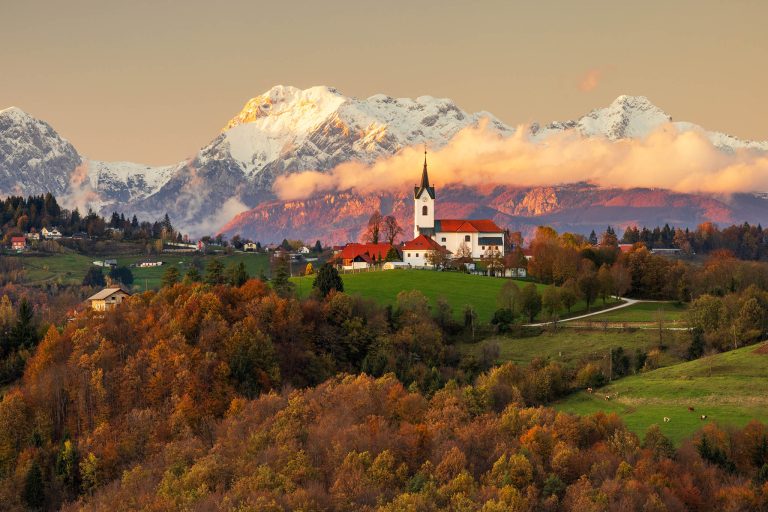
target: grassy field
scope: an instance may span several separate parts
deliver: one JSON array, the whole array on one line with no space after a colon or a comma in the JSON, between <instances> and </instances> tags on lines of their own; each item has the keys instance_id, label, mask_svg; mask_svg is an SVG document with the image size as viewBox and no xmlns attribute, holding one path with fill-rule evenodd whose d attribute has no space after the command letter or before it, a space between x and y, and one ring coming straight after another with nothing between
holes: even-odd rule
<instances>
[{"instance_id":1,"label":"grassy field","mask_svg":"<svg viewBox=\"0 0 768 512\"><path fill-rule=\"evenodd\" d=\"M488 323L498 308L497 297L506 279L473 275L456 272L440 272L425 270L400 269L396 270L369 272L342 275L345 292L373 299L382 304L394 304L398 293L405 290L420 290L434 305L437 298L444 297L452 307L456 318L460 317L466 305L472 305L477 312L479 322ZM300 278L294 278L294 282L300 287L300 294L305 297L311 290L313 275ZM583 312L586 304L579 302L572 309L572 313ZM537 285L540 292L544 290L545 285ZM516 281L521 288L526 282Z\"/></svg>"},{"instance_id":2,"label":"grassy field","mask_svg":"<svg viewBox=\"0 0 768 512\"><path fill-rule=\"evenodd\" d=\"M685 314L687 310L687 305L673 302L640 302L627 307L597 315L590 319L596 321L606 320L612 322L657 323L659 312L663 315L663 321L666 326L673 326L685 323Z\"/></svg>"},{"instance_id":3,"label":"grassy field","mask_svg":"<svg viewBox=\"0 0 768 512\"><path fill-rule=\"evenodd\" d=\"M505 336L497 336L487 339L480 343L462 345L462 350L479 355L484 344L496 344L499 348L499 363L510 361L520 364L526 364L536 357L559 361L571 367L583 361L605 361L607 366L609 351L620 346L631 358L637 348L645 352L659 345L658 331L640 330L627 331L609 330L605 331L561 328L556 332L545 332L539 336L524 338L512 338ZM681 362L680 352L691 342L688 333L678 332L664 332L663 343L667 350L662 351L658 360L659 366L667 366Z\"/></svg>"},{"instance_id":4,"label":"grassy field","mask_svg":"<svg viewBox=\"0 0 768 512\"><path fill-rule=\"evenodd\" d=\"M768 422L768 342L656 370L643 374L622 379L600 389L593 396L581 391L554 405L558 409L579 414L590 414L598 411L615 412L621 416L629 428L640 435L652 424L659 424L665 435L677 443L703 426L705 421L715 421L722 425L733 425L742 426L752 419ZM702 414L708 415L704 422L699 418ZM612 397L608 402L604 398L605 394ZM670 422L663 422L664 417L670 418ZM689 412L688 407L694 407L694 412Z\"/></svg>"},{"instance_id":5,"label":"grassy field","mask_svg":"<svg viewBox=\"0 0 768 512\"><path fill-rule=\"evenodd\" d=\"M48 256L25 256L21 258L24 266L26 282L32 285L39 285L48 283L71 284L80 284L88 269L94 260L116 259L120 266L128 266L137 262L146 260L163 262L163 266L146 268L130 267L134 277L134 289L140 291L146 288L155 289L160 286L163 273L171 265L177 266L182 275L193 266L195 258L204 266L214 257L220 259L225 266L244 262L250 276L258 276L261 271L269 274L269 258L266 254L236 253L231 255L205 256L182 253L168 253L157 256L136 256L138 255L112 257L108 256L91 257L73 253L66 253Z\"/></svg>"}]
</instances>

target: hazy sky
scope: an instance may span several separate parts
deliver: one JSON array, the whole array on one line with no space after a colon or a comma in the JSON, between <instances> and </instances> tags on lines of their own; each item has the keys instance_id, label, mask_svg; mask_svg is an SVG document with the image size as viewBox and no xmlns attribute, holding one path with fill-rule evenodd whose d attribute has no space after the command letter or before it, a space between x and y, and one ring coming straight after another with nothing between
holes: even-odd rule
<instances>
[{"instance_id":1,"label":"hazy sky","mask_svg":"<svg viewBox=\"0 0 768 512\"><path fill-rule=\"evenodd\" d=\"M569 119L608 103L620 94L645 95L676 119L690 121L745 138L768 140L768 28L768 0L622 2L618 1L380 1L214 1L0 0L0 108L15 105L48 122L89 158L167 164L183 159L211 140L248 99L279 83L296 86L331 85L350 96L365 97L378 93L411 97L427 94L452 98L466 111L489 110L508 124Z\"/></svg>"}]
</instances>

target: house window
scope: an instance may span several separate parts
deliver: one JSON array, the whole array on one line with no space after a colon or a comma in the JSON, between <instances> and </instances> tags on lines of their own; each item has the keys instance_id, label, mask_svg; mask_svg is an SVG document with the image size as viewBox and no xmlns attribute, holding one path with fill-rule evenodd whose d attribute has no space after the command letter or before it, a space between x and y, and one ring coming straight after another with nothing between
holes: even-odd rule
<instances>
[{"instance_id":1,"label":"house window","mask_svg":"<svg viewBox=\"0 0 768 512\"><path fill-rule=\"evenodd\" d=\"M415 256L417 259L419 257L419 253L416 253Z\"/></svg>"},{"instance_id":2,"label":"house window","mask_svg":"<svg viewBox=\"0 0 768 512\"><path fill-rule=\"evenodd\" d=\"M422 208L422 215L426 216L427 214L428 216L428 206L424 205Z\"/></svg>"},{"instance_id":3,"label":"house window","mask_svg":"<svg viewBox=\"0 0 768 512\"><path fill-rule=\"evenodd\" d=\"M441 240L442 242L446 242L446 237L442 237Z\"/></svg>"},{"instance_id":4,"label":"house window","mask_svg":"<svg viewBox=\"0 0 768 512\"><path fill-rule=\"evenodd\" d=\"M471 240L471 239L470 235L465 235L465 239L464 237L465 242L470 242Z\"/></svg>"},{"instance_id":5,"label":"house window","mask_svg":"<svg viewBox=\"0 0 768 512\"><path fill-rule=\"evenodd\" d=\"M482 250L485 250L486 247L484 246L482 246Z\"/></svg>"},{"instance_id":6,"label":"house window","mask_svg":"<svg viewBox=\"0 0 768 512\"><path fill-rule=\"evenodd\" d=\"M411 257L411 253L408 253L407 257L408 255L409 259Z\"/></svg>"}]
</instances>

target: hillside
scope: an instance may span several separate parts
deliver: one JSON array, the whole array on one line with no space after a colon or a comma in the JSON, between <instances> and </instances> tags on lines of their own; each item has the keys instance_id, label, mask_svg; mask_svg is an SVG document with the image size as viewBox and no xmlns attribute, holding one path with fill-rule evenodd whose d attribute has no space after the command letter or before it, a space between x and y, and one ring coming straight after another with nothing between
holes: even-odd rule
<instances>
[{"instance_id":1,"label":"hillside","mask_svg":"<svg viewBox=\"0 0 768 512\"><path fill-rule=\"evenodd\" d=\"M589 414L599 411L614 412L620 415L630 429L640 434L652 424L659 424L663 433L677 442L709 422L740 426L753 419L768 422L768 342L756 346L750 346L622 379L597 390L593 396L581 391L554 405L560 410L581 414ZM708 417L704 422L700 418L702 413ZM604 395L610 395L612 399L605 401ZM670 418L670 422L663 422L664 417ZM693 407L696 411L690 412L687 407Z\"/></svg>"}]
</instances>

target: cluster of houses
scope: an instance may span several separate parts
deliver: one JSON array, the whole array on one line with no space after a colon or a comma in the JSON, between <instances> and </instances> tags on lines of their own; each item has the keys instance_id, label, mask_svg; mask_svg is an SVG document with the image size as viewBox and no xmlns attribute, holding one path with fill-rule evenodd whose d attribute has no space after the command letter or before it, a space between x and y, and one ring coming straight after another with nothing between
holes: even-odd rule
<instances>
[{"instance_id":1,"label":"cluster of houses","mask_svg":"<svg viewBox=\"0 0 768 512\"><path fill-rule=\"evenodd\" d=\"M27 249L30 241L51 240L58 240L64 237L61 232L57 227L50 228L44 227L39 233L33 229L21 236L17 236L11 237L11 249L20 252ZM70 238L77 240L87 240L90 238L87 232L77 232L72 234Z\"/></svg>"},{"instance_id":2,"label":"cluster of houses","mask_svg":"<svg viewBox=\"0 0 768 512\"><path fill-rule=\"evenodd\" d=\"M403 267L416 268L434 268L438 261L447 261L459 259L465 261L469 270L475 270L474 261L488 258L501 259L505 255L504 232L492 219L436 219L436 191L429 181L426 154L420 184L414 187L414 224L413 239L396 246L388 243L365 244L351 243L341 247L335 247L333 260L342 270L349 271L368 269L381 263L383 269ZM526 277L526 268L507 269L505 273L511 277Z\"/></svg>"}]
</instances>

